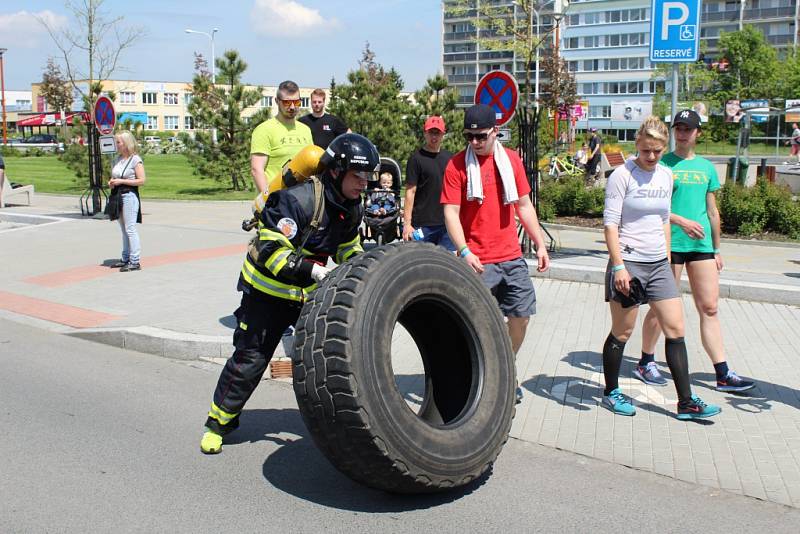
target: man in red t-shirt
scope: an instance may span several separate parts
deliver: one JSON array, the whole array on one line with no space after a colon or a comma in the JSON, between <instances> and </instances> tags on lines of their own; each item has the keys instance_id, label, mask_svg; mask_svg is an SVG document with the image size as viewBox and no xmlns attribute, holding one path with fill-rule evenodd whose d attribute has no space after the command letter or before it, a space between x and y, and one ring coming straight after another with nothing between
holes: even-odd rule
<instances>
[{"instance_id":1,"label":"man in red t-shirt","mask_svg":"<svg viewBox=\"0 0 800 534\"><path fill-rule=\"evenodd\" d=\"M466 109L463 134L468 144L467 148L454 156L446 166L441 197L447 230L460 255L475 272L479 274L497 300L507 322L513 350L516 355L524 339L530 315L535 313L536 298L527 263L523 258L517 235L516 216L535 245L539 272L547 271L550 262L536 212L529 196L530 188L522 162L516 152L505 148L498 142L495 112L488 106L480 104Z\"/></svg>"}]
</instances>

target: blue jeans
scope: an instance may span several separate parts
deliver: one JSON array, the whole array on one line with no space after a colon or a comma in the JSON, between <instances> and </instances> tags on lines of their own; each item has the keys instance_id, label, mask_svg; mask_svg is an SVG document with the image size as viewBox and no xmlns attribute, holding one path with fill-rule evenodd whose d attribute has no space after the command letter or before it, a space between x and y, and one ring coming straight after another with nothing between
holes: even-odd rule
<instances>
[{"instance_id":1,"label":"blue jeans","mask_svg":"<svg viewBox=\"0 0 800 534\"><path fill-rule=\"evenodd\" d=\"M122 231L122 251L121 258L123 262L139 263L141 249L140 240L136 226L137 217L139 209L139 200L135 193L129 192L122 195L121 199L122 203L122 209L118 220Z\"/></svg>"},{"instance_id":2,"label":"blue jeans","mask_svg":"<svg viewBox=\"0 0 800 534\"><path fill-rule=\"evenodd\" d=\"M455 245L450 238L445 225L438 225L436 226L427 226L417 227L422 229L423 235L422 241L439 245L449 251L454 252L456 251Z\"/></svg>"}]
</instances>

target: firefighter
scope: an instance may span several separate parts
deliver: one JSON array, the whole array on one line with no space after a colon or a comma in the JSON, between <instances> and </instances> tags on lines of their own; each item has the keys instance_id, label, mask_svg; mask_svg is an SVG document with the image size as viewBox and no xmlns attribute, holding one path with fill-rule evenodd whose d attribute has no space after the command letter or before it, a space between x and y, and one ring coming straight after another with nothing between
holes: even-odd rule
<instances>
[{"instance_id":1,"label":"firefighter","mask_svg":"<svg viewBox=\"0 0 800 534\"><path fill-rule=\"evenodd\" d=\"M278 190L270 194L258 220L258 238L251 243L239 277L238 290L242 292L241 304L235 313L237 326L233 336L234 352L223 368L216 387L201 443L201 452L208 454L221 453L223 436L237 427L241 411L258 384L286 328L296 322L305 298L331 270L327 265L329 258L339 264L362 251L358 230L363 216L361 194L380 165L378 150L367 138L350 132L339 136L332 141L320 160L323 170L319 178L312 178L287 189Z\"/></svg>"}]
</instances>

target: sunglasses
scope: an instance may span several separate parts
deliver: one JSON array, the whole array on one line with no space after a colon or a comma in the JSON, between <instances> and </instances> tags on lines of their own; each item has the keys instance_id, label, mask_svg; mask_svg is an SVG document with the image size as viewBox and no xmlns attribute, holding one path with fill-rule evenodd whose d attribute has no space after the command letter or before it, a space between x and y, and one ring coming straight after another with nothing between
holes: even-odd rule
<instances>
[{"instance_id":1,"label":"sunglasses","mask_svg":"<svg viewBox=\"0 0 800 534\"><path fill-rule=\"evenodd\" d=\"M279 101L283 103L286 106L294 105L294 107L300 107L301 103L301 99L279 99Z\"/></svg>"},{"instance_id":2,"label":"sunglasses","mask_svg":"<svg viewBox=\"0 0 800 534\"><path fill-rule=\"evenodd\" d=\"M467 142L471 142L473 139L482 142L487 140L490 134L486 132L481 133L463 132L463 137Z\"/></svg>"}]
</instances>

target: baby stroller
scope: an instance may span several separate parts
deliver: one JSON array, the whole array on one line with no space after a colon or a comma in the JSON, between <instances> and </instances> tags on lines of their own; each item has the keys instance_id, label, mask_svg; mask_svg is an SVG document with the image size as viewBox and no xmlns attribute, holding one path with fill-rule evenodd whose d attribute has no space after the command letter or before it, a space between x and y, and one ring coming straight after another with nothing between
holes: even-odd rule
<instances>
[{"instance_id":1,"label":"baby stroller","mask_svg":"<svg viewBox=\"0 0 800 534\"><path fill-rule=\"evenodd\" d=\"M374 181L370 181L364 193L364 224L361 230L361 241L372 240L376 242L378 246L396 240L400 235L399 230L400 226L399 222L401 210L400 193L402 180L400 167L396 161L387 157L381 157L380 169ZM387 172L392 175L392 185L391 190L387 191L380 188L379 176Z\"/></svg>"}]
</instances>

